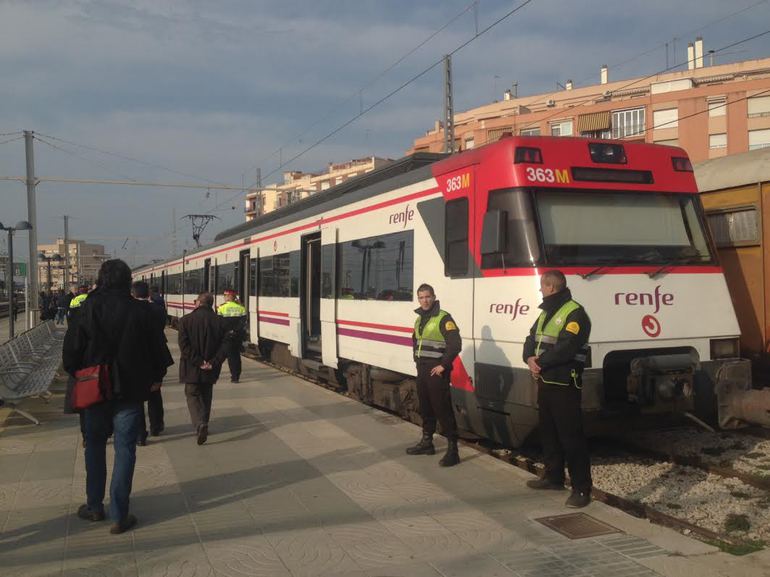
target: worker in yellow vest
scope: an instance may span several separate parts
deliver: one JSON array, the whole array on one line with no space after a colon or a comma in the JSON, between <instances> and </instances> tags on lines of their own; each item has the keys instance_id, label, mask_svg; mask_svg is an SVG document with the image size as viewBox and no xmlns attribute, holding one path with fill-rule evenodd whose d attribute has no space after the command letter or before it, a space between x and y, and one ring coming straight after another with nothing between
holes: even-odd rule
<instances>
[{"instance_id":1,"label":"worker in yellow vest","mask_svg":"<svg viewBox=\"0 0 770 577\"><path fill-rule=\"evenodd\" d=\"M573 491L565 503L569 507L584 507L590 503L592 483L588 447L583 429L581 403L582 374L587 359L591 322L583 307L573 300L562 271L552 270L542 274L540 284L543 297L540 316L533 325L524 345L523 357L537 383L538 391L539 427L544 456L545 473L542 478L526 482L531 489L564 490L566 460Z\"/></svg>"},{"instance_id":2,"label":"worker in yellow vest","mask_svg":"<svg viewBox=\"0 0 770 577\"><path fill-rule=\"evenodd\" d=\"M447 440L448 444L446 453L438 463L442 466L453 466L459 463L457 424L451 403L450 374L454 360L461 350L461 339L458 327L449 313L441 309L432 286L424 283L418 287L417 296L420 307L415 310L418 316L414 323L413 342L414 359L417 367L417 387L422 423L422 439L415 445L407 449L406 453L411 455L436 454L432 438L438 421Z\"/></svg>"},{"instance_id":3,"label":"worker in yellow vest","mask_svg":"<svg viewBox=\"0 0 770 577\"><path fill-rule=\"evenodd\" d=\"M241 359L240 354L242 350L242 344L245 337L246 329L247 313L245 307L236 301L236 291L228 289L223 292L225 302L217 308L217 314L224 319L225 326L227 331L226 336L227 357L231 378L231 382L235 383L239 382L241 371Z\"/></svg>"}]
</instances>

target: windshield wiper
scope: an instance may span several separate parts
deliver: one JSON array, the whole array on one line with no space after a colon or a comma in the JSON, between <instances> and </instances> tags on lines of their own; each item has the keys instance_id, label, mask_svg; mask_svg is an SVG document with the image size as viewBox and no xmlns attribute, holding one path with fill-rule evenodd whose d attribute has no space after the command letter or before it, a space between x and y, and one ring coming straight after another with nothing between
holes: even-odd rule
<instances>
[{"instance_id":1,"label":"windshield wiper","mask_svg":"<svg viewBox=\"0 0 770 577\"><path fill-rule=\"evenodd\" d=\"M595 268L588 272L580 275L583 279L587 279L596 274L611 266L616 266L628 264L622 261L615 259L608 259L605 261L600 260L599 262L604 262Z\"/></svg>"},{"instance_id":2,"label":"windshield wiper","mask_svg":"<svg viewBox=\"0 0 770 577\"><path fill-rule=\"evenodd\" d=\"M667 270L676 265L680 265L693 264L701 259L697 257L689 257L681 257L676 259L672 259L664 263L664 264L654 271L647 273L649 278L654 279L660 274Z\"/></svg>"}]
</instances>

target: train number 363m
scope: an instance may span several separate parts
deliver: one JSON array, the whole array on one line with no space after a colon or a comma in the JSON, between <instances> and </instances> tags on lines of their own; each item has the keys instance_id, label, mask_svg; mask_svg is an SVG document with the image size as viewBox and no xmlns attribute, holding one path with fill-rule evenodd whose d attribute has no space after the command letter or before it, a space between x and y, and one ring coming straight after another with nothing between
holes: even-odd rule
<instances>
[{"instance_id":1,"label":"train number 363m","mask_svg":"<svg viewBox=\"0 0 770 577\"><path fill-rule=\"evenodd\" d=\"M528 167L526 170L526 176L528 180L532 182L561 183L569 183L569 172L565 169L561 170L557 169Z\"/></svg>"}]
</instances>

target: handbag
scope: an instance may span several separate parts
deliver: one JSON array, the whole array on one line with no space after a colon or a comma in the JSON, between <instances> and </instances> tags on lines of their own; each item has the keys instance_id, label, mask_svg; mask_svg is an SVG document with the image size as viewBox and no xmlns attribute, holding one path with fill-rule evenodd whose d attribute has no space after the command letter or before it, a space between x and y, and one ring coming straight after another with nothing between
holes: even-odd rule
<instances>
[{"instance_id":1,"label":"handbag","mask_svg":"<svg viewBox=\"0 0 770 577\"><path fill-rule=\"evenodd\" d=\"M83 410L95 404L112 399L112 386L110 378L109 364L99 364L75 371L75 384L72 393L72 405L75 410Z\"/></svg>"},{"instance_id":2,"label":"handbag","mask_svg":"<svg viewBox=\"0 0 770 577\"><path fill-rule=\"evenodd\" d=\"M75 381L72 393L72 405L74 410L82 410L99 403L114 399L118 383L113 377L117 377L117 370L111 370L112 363L103 362L77 370L74 375ZM93 307L86 307L86 320L96 335L101 332L94 320ZM105 335L99 335L101 342L111 342Z\"/></svg>"}]
</instances>

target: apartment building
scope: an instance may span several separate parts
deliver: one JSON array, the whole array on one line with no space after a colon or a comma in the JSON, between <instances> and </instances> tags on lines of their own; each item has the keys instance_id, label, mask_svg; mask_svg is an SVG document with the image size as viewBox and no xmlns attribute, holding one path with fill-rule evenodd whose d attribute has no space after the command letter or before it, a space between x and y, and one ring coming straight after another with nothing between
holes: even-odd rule
<instances>
[{"instance_id":1,"label":"apartment building","mask_svg":"<svg viewBox=\"0 0 770 577\"><path fill-rule=\"evenodd\" d=\"M90 244L80 240L69 239L68 243L69 255L69 283L90 285L96 282L99 269L104 260L111 258L105 251L104 246L99 244ZM38 252L40 256L38 260L38 276L40 290L57 290L61 288L67 289L64 285L65 255L65 244L63 238L58 238L55 243L38 245Z\"/></svg>"},{"instance_id":2,"label":"apartment building","mask_svg":"<svg viewBox=\"0 0 770 577\"><path fill-rule=\"evenodd\" d=\"M247 221L297 201L341 183L348 179L370 172L392 162L392 160L372 156L341 163L329 163L326 171L314 173L308 173L300 171L287 171L283 173L283 182L252 190L247 193L245 203L245 213Z\"/></svg>"},{"instance_id":3,"label":"apartment building","mask_svg":"<svg viewBox=\"0 0 770 577\"><path fill-rule=\"evenodd\" d=\"M455 150L465 150L494 141L506 134L572 136L627 139L683 147L695 162L770 146L770 58L720 65L710 65L713 54L703 55L703 41L699 39L688 47L688 69L639 78L610 81L611 72L605 65L600 69L599 84L577 88L569 79L562 90L519 98L509 90L505 94L503 100L456 114L454 120ZM444 150L444 129L438 121L432 130L415 140L409 152L422 151L439 152Z\"/></svg>"}]
</instances>

